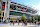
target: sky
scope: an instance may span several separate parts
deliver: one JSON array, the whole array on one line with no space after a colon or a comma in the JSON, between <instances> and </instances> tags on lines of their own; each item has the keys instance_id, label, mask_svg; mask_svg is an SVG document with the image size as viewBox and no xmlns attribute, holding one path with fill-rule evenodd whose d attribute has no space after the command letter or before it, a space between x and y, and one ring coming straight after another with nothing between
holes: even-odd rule
<instances>
[{"instance_id":1,"label":"sky","mask_svg":"<svg viewBox=\"0 0 40 27\"><path fill-rule=\"evenodd\" d=\"M27 6L31 7L39 12L36 13L39 15L40 15L40 0L11 0L9 1L17 2L21 4L23 4Z\"/></svg>"}]
</instances>

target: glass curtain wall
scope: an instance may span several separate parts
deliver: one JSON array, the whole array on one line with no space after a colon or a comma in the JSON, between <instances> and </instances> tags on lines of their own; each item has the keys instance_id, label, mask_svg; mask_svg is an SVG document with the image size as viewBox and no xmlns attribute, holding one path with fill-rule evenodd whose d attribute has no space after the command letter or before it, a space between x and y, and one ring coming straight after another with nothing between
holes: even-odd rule
<instances>
[{"instance_id":1,"label":"glass curtain wall","mask_svg":"<svg viewBox=\"0 0 40 27\"><path fill-rule=\"evenodd\" d=\"M10 11L10 15L21 16L24 14L25 14L26 17L31 15L29 14L19 12Z\"/></svg>"}]
</instances>

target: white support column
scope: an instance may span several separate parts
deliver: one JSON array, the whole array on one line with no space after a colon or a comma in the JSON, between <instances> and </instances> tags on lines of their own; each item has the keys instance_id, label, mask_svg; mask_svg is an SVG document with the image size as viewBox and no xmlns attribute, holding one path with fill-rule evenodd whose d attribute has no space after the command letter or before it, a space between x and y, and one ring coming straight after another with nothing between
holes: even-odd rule
<instances>
[{"instance_id":1,"label":"white support column","mask_svg":"<svg viewBox=\"0 0 40 27\"><path fill-rule=\"evenodd\" d=\"M5 6L4 15L5 20L7 16L7 11L6 13L7 9L7 2L6 0Z\"/></svg>"},{"instance_id":2,"label":"white support column","mask_svg":"<svg viewBox=\"0 0 40 27\"><path fill-rule=\"evenodd\" d=\"M8 0L8 5L6 0L5 6L4 17L5 19L3 20L7 20L8 17L9 19L9 12L10 6L10 2Z\"/></svg>"},{"instance_id":3,"label":"white support column","mask_svg":"<svg viewBox=\"0 0 40 27\"><path fill-rule=\"evenodd\" d=\"M9 20L9 16L10 8L10 1L8 1L8 12L7 10L8 14L7 12L7 17ZM7 21L10 22L10 20Z\"/></svg>"},{"instance_id":4,"label":"white support column","mask_svg":"<svg viewBox=\"0 0 40 27\"><path fill-rule=\"evenodd\" d=\"M10 7L10 1L8 1L8 10L7 13L8 11L7 16L9 19L9 15Z\"/></svg>"}]
</instances>

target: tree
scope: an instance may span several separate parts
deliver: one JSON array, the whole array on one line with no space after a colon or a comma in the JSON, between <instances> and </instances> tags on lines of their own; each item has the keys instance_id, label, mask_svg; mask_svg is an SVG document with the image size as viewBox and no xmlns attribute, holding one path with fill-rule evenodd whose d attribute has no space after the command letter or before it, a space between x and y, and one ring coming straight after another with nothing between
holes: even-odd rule
<instances>
[{"instance_id":1,"label":"tree","mask_svg":"<svg viewBox=\"0 0 40 27\"><path fill-rule=\"evenodd\" d=\"M36 20L36 17L33 18Z\"/></svg>"},{"instance_id":2,"label":"tree","mask_svg":"<svg viewBox=\"0 0 40 27\"><path fill-rule=\"evenodd\" d=\"M32 20L33 22L33 19L34 15L31 15Z\"/></svg>"},{"instance_id":3,"label":"tree","mask_svg":"<svg viewBox=\"0 0 40 27\"><path fill-rule=\"evenodd\" d=\"M22 23L23 22L26 21L24 13L21 18ZM22 24L23 26L23 23Z\"/></svg>"},{"instance_id":4,"label":"tree","mask_svg":"<svg viewBox=\"0 0 40 27\"><path fill-rule=\"evenodd\" d=\"M0 18L2 15L2 13L0 9Z\"/></svg>"},{"instance_id":5,"label":"tree","mask_svg":"<svg viewBox=\"0 0 40 27\"><path fill-rule=\"evenodd\" d=\"M25 15L23 14L21 18L21 22L22 20L23 22L27 19L25 19Z\"/></svg>"},{"instance_id":6,"label":"tree","mask_svg":"<svg viewBox=\"0 0 40 27\"><path fill-rule=\"evenodd\" d=\"M40 20L40 15L36 15L36 20L37 18L39 22Z\"/></svg>"},{"instance_id":7,"label":"tree","mask_svg":"<svg viewBox=\"0 0 40 27\"><path fill-rule=\"evenodd\" d=\"M38 21L40 21L40 15L36 16L38 17Z\"/></svg>"}]
</instances>

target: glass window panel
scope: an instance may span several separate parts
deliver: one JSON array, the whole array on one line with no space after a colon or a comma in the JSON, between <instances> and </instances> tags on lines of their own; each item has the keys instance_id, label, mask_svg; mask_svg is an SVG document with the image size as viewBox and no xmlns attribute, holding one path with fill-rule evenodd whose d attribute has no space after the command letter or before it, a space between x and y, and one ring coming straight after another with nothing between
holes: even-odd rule
<instances>
[{"instance_id":1,"label":"glass window panel","mask_svg":"<svg viewBox=\"0 0 40 27\"><path fill-rule=\"evenodd\" d=\"M24 14L26 15L24 16L30 16L30 14L23 13L19 12L10 11L10 15L21 16Z\"/></svg>"}]
</instances>

